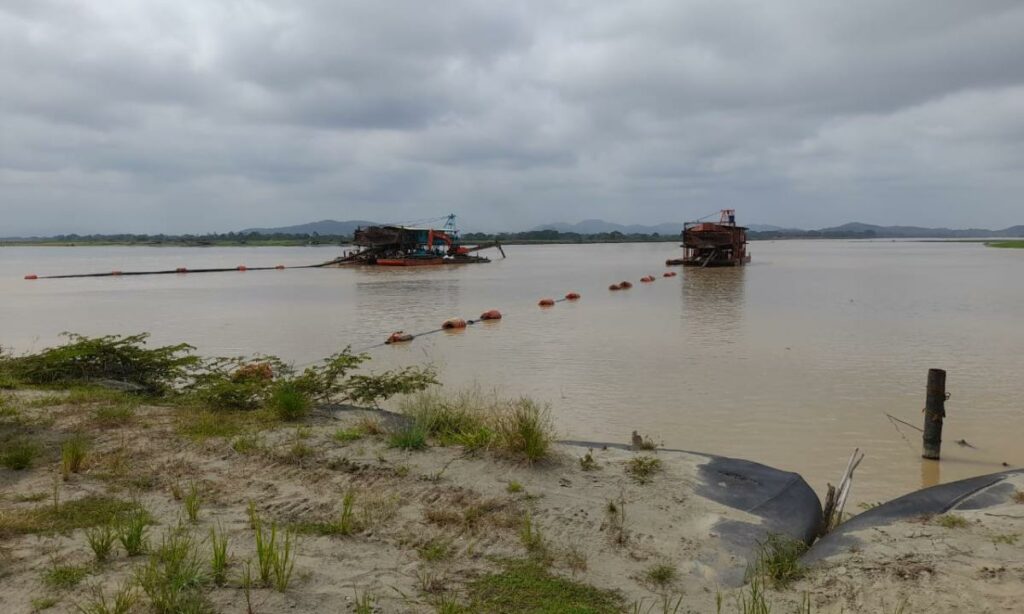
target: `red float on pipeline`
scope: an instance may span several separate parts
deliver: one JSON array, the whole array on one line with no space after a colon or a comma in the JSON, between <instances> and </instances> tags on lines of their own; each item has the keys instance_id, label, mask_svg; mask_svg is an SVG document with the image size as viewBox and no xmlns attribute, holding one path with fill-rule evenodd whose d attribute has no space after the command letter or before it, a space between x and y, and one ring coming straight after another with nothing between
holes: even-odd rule
<instances>
[{"instance_id":1,"label":"red float on pipeline","mask_svg":"<svg viewBox=\"0 0 1024 614\"><path fill-rule=\"evenodd\" d=\"M490 320L498 320L502 319L502 315L499 310L493 309L485 312L481 314L480 319L485 321Z\"/></svg>"},{"instance_id":2,"label":"red float on pipeline","mask_svg":"<svg viewBox=\"0 0 1024 614\"><path fill-rule=\"evenodd\" d=\"M641 278L640 281L644 283L650 283L656 280L653 276L648 275Z\"/></svg>"},{"instance_id":3,"label":"red float on pipeline","mask_svg":"<svg viewBox=\"0 0 1024 614\"><path fill-rule=\"evenodd\" d=\"M24 276L25 281L26 280L36 280L38 279L38 275L34 274L28 274Z\"/></svg>"},{"instance_id":4,"label":"red float on pipeline","mask_svg":"<svg viewBox=\"0 0 1024 614\"><path fill-rule=\"evenodd\" d=\"M283 265L278 264L275 267L276 270L284 270L286 267Z\"/></svg>"},{"instance_id":5,"label":"red float on pipeline","mask_svg":"<svg viewBox=\"0 0 1024 614\"><path fill-rule=\"evenodd\" d=\"M236 269L236 270L244 272L245 271L247 271L247 267L244 265L239 265Z\"/></svg>"},{"instance_id":6,"label":"red float on pipeline","mask_svg":"<svg viewBox=\"0 0 1024 614\"><path fill-rule=\"evenodd\" d=\"M442 329L462 329L466 328L467 324L466 320L459 318L451 318L442 322Z\"/></svg>"},{"instance_id":7,"label":"red float on pipeline","mask_svg":"<svg viewBox=\"0 0 1024 614\"><path fill-rule=\"evenodd\" d=\"M544 307L551 307L555 305L554 299L548 298L542 298L538 303L539 306Z\"/></svg>"},{"instance_id":8,"label":"red float on pipeline","mask_svg":"<svg viewBox=\"0 0 1024 614\"><path fill-rule=\"evenodd\" d=\"M618 284L618 285L620 289L629 289L633 287L632 283L628 281L623 281Z\"/></svg>"},{"instance_id":9,"label":"red float on pipeline","mask_svg":"<svg viewBox=\"0 0 1024 614\"><path fill-rule=\"evenodd\" d=\"M388 344L400 343L405 342L409 342L413 340L414 336L403 331L396 331L391 334L385 343Z\"/></svg>"},{"instance_id":10,"label":"red float on pipeline","mask_svg":"<svg viewBox=\"0 0 1024 614\"><path fill-rule=\"evenodd\" d=\"M189 270L185 267L179 267L176 269L176 273L187 273L188 271Z\"/></svg>"},{"instance_id":11,"label":"red float on pipeline","mask_svg":"<svg viewBox=\"0 0 1024 614\"><path fill-rule=\"evenodd\" d=\"M581 296L580 294L576 292L570 292L565 295L565 299L569 301L573 301L578 300L582 297Z\"/></svg>"}]
</instances>

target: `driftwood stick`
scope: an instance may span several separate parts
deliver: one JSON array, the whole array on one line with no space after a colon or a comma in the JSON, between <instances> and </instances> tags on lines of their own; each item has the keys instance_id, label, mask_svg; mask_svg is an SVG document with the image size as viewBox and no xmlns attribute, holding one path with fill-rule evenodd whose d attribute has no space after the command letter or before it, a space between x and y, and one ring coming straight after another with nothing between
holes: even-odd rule
<instances>
[{"instance_id":1,"label":"driftwood stick","mask_svg":"<svg viewBox=\"0 0 1024 614\"><path fill-rule=\"evenodd\" d=\"M847 499L852 485L853 473L864 458L864 454L859 452L859 448L855 450L846 474L844 477L844 483L839 495L834 526L842 523L842 517ZM854 460L858 453L861 455Z\"/></svg>"}]
</instances>

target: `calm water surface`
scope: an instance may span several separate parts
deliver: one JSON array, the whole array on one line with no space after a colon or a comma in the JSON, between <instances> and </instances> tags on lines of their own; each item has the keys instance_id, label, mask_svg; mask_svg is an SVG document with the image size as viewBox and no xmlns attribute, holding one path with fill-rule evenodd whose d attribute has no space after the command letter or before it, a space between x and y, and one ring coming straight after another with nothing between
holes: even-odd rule
<instances>
[{"instance_id":1,"label":"calm water surface","mask_svg":"<svg viewBox=\"0 0 1024 614\"><path fill-rule=\"evenodd\" d=\"M429 362L439 367L446 386L478 385L510 395L525 394L550 403L563 436L628 443L631 430L648 433L667 446L743 457L801 473L819 492L839 479L854 446L868 453L857 474L853 496L858 502L887 499L919 487L1024 464L1024 250L998 250L975 244L900 242L790 241L752 244L754 264L740 269L679 270L678 278L661 279L664 259L679 255L674 244L507 247L508 259L487 264L412 270L370 268L322 269L169 276L23 281L24 274L314 263L334 257L338 248L0 248L0 344L22 352L54 344L63 330L92 335L149 331L155 343L190 342L206 355L271 353L303 365L350 345L358 349L382 342L391 330L426 331L452 316L473 318L488 308L502 309L505 320L421 338L409 345L371 349L373 369ZM921 462L919 432L890 423L886 412L918 425L929 367L947 368L950 393L942 464ZM584 299L541 311L536 301L579 291ZM635 282L632 291L611 293L606 286L623 278ZM654 284L636 283L646 273L660 276ZM955 445L964 438L978 449Z\"/></svg>"}]
</instances>

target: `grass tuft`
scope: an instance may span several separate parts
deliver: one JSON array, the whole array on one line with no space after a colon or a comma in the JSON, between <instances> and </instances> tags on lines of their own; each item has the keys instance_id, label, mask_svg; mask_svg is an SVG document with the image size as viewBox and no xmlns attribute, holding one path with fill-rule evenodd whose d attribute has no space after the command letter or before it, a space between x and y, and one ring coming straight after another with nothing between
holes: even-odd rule
<instances>
[{"instance_id":1,"label":"grass tuft","mask_svg":"<svg viewBox=\"0 0 1024 614\"><path fill-rule=\"evenodd\" d=\"M657 564L647 569L644 573L644 579L650 584L662 590L676 581L678 577L677 568L673 565L663 563Z\"/></svg>"},{"instance_id":2,"label":"grass tuft","mask_svg":"<svg viewBox=\"0 0 1024 614\"><path fill-rule=\"evenodd\" d=\"M498 416L495 425L497 445L506 453L532 464L546 458L550 451L550 447L554 439L554 429L548 408L538 405L529 399L521 398L513 403L508 411Z\"/></svg>"},{"instance_id":3,"label":"grass tuft","mask_svg":"<svg viewBox=\"0 0 1024 614\"><path fill-rule=\"evenodd\" d=\"M131 612L138 598L135 585L130 581L125 581L109 601L100 586L93 588L91 598L80 604L74 604L80 614L127 614Z\"/></svg>"},{"instance_id":4,"label":"grass tuft","mask_svg":"<svg viewBox=\"0 0 1024 614\"><path fill-rule=\"evenodd\" d=\"M183 504L189 521L194 524L198 522L200 508L202 501L202 497L196 484L191 481L188 492L184 497Z\"/></svg>"},{"instance_id":5,"label":"grass tuft","mask_svg":"<svg viewBox=\"0 0 1024 614\"><path fill-rule=\"evenodd\" d=\"M70 474L75 473L79 473L83 467L90 444L87 438L80 434L72 436L61 445L61 471L65 480L69 479Z\"/></svg>"},{"instance_id":6,"label":"grass tuft","mask_svg":"<svg viewBox=\"0 0 1024 614\"><path fill-rule=\"evenodd\" d=\"M748 572L748 578L755 579L760 579L777 589L786 588L789 584L805 575L806 570L799 560L807 549L806 543L775 533L770 533L763 542L759 542L756 561L753 566Z\"/></svg>"},{"instance_id":7,"label":"grass tuft","mask_svg":"<svg viewBox=\"0 0 1024 614\"><path fill-rule=\"evenodd\" d=\"M117 539L117 533L114 527L110 523L93 527L85 530L86 539L90 547L94 554L97 563L103 563L107 561L112 553L115 542Z\"/></svg>"},{"instance_id":8,"label":"grass tuft","mask_svg":"<svg viewBox=\"0 0 1024 614\"><path fill-rule=\"evenodd\" d=\"M117 534L118 540L129 556L136 556L145 553L148 547L147 525L151 522L147 514L137 512L124 516L117 525Z\"/></svg>"},{"instance_id":9,"label":"grass tuft","mask_svg":"<svg viewBox=\"0 0 1024 614\"><path fill-rule=\"evenodd\" d=\"M226 571L228 563L228 555L227 551L228 541L227 535L222 528L219 531L211 526L210 533L210 542L212 551L211 560L211 575L214 583L219 586L223 585L226 581Z\"/></svg>"},{"instance_id":10,"label":"grass tuft","mask_svg":"<svg viewBox=\"0 0 1024 614\"><path fill-rule=\"evenodd\" d=\"M182 527L168 529L164 534L160 544L151 554L146 564L136 569L135 579L139 586L149 599L152 610L158 614L174 614L182 612L195 613L204 613L213 611L202 590L205 578L197 546L191 534Z\"/></svg>"},{"instance_id":11,"label":"grass tuft","mask_svg":"<svg viewBox=\"0 0 1024 614\"><path fill-rule=\"evenodd\" d=\"M968 526L968 522L964 517L954 514L943 514L934 518L935 523L944 528L951 529L963 528Z\"/></svg>"},{"instance_id":12,"label":"grass tuft","mask_svg":"<svg viewBox=\"0 0 1024 614\"><path fill-rule=\"evenodd\" d=\"M311 406L311 400L298 384L292 381L282 381L274 386L270 394L267 405L276 417L283 421L293 422L301 419L309 413Z\"/></svg>"},{"instance_id":13,"label":"grass tuft","mask_svg":"<svg viewBox=\"0 0 1024 614\"><path fill-rule=\"evenodd\" d=\"M637 482L641 484L647 484L653 479L653 475L662 470L662 463L660 459L654 457L643 455L632 458L626 465L626 472Z\"/></svg>"},{"instance_id":14,"label":"grass tuft","mask_svg":"<svg viewBox=\"0 0 1024 614\"><path fill-rule=\"evenodd\" d=\"M40 451L37 443L29 438L23 437L3 443L3 448L0 452L0 464L9 469L18 471L30 468L34 460L39 454Z\"/></svg>"},{"instance_id":15,"label":"grass tuft","mask_svg":"<svg viewBox=\"0 0 1024 614\"><path fill-rule=\"evenodd\" d=\"M43 583L49 587L59 589L68 589L76 586L90 573L90 567L81 565L77 566L73 565L59 565L55 563L43 574Z\"/></svg>"},{"instance_id":16,"label":"grass tuft","mask_svg":"<svg viewBox=\"0 0 1024 614\"><path fill-rule=\"evenodd\" d=\"M393 447L405 450L421 450L427 448L426 431L418 424L414 422L410 424L402 426L390 433L389 440L389 444Z\"/></svg>"}]
</instances>

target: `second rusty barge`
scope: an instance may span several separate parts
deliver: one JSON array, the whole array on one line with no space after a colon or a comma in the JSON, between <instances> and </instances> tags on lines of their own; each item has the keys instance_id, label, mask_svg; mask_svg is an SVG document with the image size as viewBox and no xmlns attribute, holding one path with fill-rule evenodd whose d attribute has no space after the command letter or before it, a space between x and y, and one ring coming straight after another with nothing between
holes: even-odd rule
<instances>
[{"instance_id":1,"label":"second rusty barge","mask_svg":"<svg viewBox=\"0 0 1024 614\"><path fill-rule=\"evenodd\" d=\"M717 223L698 220L685 223L682 235L683 258L666 260L666 265L676 265L706 267L741 266L750 263L750 256L747 252L747 228L736 225L735 210L725 209L720 211L720 218Z\"/></svg>"}]
</instances>

